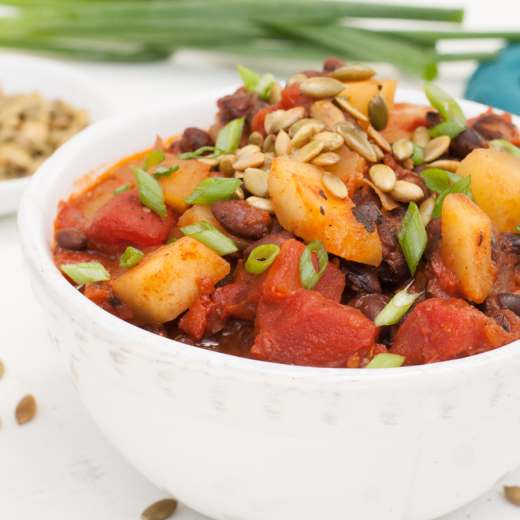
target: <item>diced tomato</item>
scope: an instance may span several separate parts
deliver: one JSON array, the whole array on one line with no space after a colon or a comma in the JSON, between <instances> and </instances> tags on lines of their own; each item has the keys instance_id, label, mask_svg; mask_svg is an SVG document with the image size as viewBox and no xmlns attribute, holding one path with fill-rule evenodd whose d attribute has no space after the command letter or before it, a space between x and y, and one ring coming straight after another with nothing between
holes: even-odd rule
<instances>
[{"instance_id":1,"label":"diced tomato","mask_svg":"<svg viewBox=\"0 0 520 520\"><path fill-rule=\"evenodd\" d=\"M197 339L202 339L207 323L207 317L213 305L208 295L199 295L186 314L180 319L178 328L187 334Z\"/></svg>"},{"instance_id":2,"label":"diced tomato","mask_svg":"<svg viewBox=\"0 0 520 520\"><path fill-rule=\"evenodd\" d=\"M455 298L446 301L438 298L431 298L417 305L414 310L398 330L395 340L390 352L407 357L404 365L416 365L456 359L492 350L518 339L519 331L507 332L493 320L462 300Z\"/></svg>"},{"instance_id":3,"label":"diced tomato","mask_svg":"<svg viewBox=\"0 0 520 520\"><path fill-rule=\"evenodd\" d=\"M279 254L269 269L267 277L263 285L263 294L267 301L276 300L285 298L298 289L302 288L300 276L299 260L305 249L305 245L295 239L291 239L284 243ZM314 289L314 290L335 301L340 302L346 284L345 277L337 267L329 262L325 271ZM316 255L312 254L311 256L315 270L318 270L318 261Z\"/></svg>"},{"instance_id":4,"label":"diced tomato","mask_svg":"<svg viewBox=\"0 0 520 520\"><path fill-rule=\"evenodd\" d=\"M345 367L350 356L360 350L372 347L375 343L378 331L373 322L356 309L339 304L316 292L298 289L286 299L276 303L269 303L263 299L259 302L255 326L259 331L251 351L255 359L293 365L321 367Z\"/></svg>"},{"instance_id":5,"label":"diced tomato","mask_svg":"<svg viewBox=\"0 0 520 520\"><path fill-rule=\"evenodd\" d=\"M284 110L288 110L295 107L299 106L304 107L308 115L311 107L316 100L306 95L301 92L299 83L295 83L281 91L281 106Z\"/></svg>"},{"instance_id":6,"label":"diced tomato","mask_svg":"<svg viewBox=\"0 0 520 520\"><path fill-rule=\"evenodd\" d=\"M259 110L256 114L251 123L251 128L253 132L259 132L265 136L266 135L265 128L265 119L266 115L272 112L281 108L281 103L275 103Z\"/></svg>"},{"instance_id":7,"label":"diced tomato","mask_svg":"<svg viewBox=\"0 0 520 520\"><path fill-rule=\"evenodd\" d=\"M55 223L55 229L57 230L67 228L72 228L79 229L85 232L89 223L81 211L67 202L61 201L59 204L58 214Z\"/></svg>"},{"instance_id":8,"label":"diced tomato","mask_svg":"<svg viewBox=\"0 0 520 520\"><path fill-rule=\"evenodd\" d=\"M134 189L119 194L111 199L95 213L87 233L90 240L97 244L116 245L131 242L146 247L156 246L163 243L178 219L178 215L168 206L168 217L161 217L142 204L139 199L138 190Z\"/></svg>"},{"instance_id":9,"label":"diced tomato","mask_svg":"<svg viewBox=\"0 0 520 520\"><path fill-rule=\"evenodd\" d=\"M133 319L133 311L123 303L116 298L109 284L105 282L96 282L94 283L86 283L85 288L84 295L95 304L119 318L125 320Z\"/></svg>"}]
</instances>

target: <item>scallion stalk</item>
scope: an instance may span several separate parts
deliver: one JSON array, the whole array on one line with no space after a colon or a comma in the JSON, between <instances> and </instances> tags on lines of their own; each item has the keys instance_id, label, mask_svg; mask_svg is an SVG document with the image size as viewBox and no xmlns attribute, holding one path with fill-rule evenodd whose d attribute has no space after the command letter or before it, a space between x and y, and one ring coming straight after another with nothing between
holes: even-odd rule
<instances>
[{"instance_id":1,"label":"scallion stalk","mask_svg":"<svg viewBox=\"0 0 520 520\"><path fill-rule=\"evenodd\" d=\"M442 216L442 208L444 200L449 194L456 193L461 193L466 195L471 198L472 198L470 186L471 182L471 176L467 176L462 178L456 182L450 187L441 192L437 198L432 215L432 218L434 218Z\"/></svg>"},{"instance_id":2,"label":"scallion stalk","mask_svg":"<svg viewBox=\"0 0 520 520\"><path fill-rule=\"evenodd\" d=\"M422 292L417 294L409 294L408 289L412 283L411 281L410 284L403 290L397 293L377 316L374 321L374 322L377 327L393 325L399 322L404 315L419 296L423 294Z\"/></svg>"},{"instance_id":3,"label":"scallion stalk","mask_svg":"<svg viewBox=\"0 0 520 520\"><path fill-rule=\"evenodd\" d=\"M113 191L113 195L115 196L119 194L132 189L131 186L127 185L125 185L118 188Z\"/></svg>"},{"instance_id":4,"label":"scallion stalk","mask_svg":"<svg viewBox=\"0 0 520 520\"><path fill-rule=\"evenodd\" d=\"M106 281L110 280L110 275L103 265L98 262L84 262L86 263L64 264L60 264L60 270L62 271L77 284L79 285L101 281Z\"/></svg>"},{"instance_id":5,"label":"scallion stalk","mask_svg":"<svg viewBox=\"0 0 520 520\"><path fill-rule=\"evenodd\" d=\"M490 140L488 144L490 147L495 148L508 153L516 157L520 157L520 149L512 144L508 141L500 139Z\"/></svg>"},{"instance_id":6,"label":"scallion stalk","mask_svg":"<svg viewBox=\"0 0 520 520\"><path fill-rule=\"evenodd\" d=\"M242 134L245 118L243 117L231 121L225 126L221 128L217 137L216 146L217 149L222 150L222 153L230 153L238 148Z\"/></svg>"},{"instance_id":7,"label":"scallion stalk","mask_svg":"<svg viewBox=\"0 0 520 520\"><path fill-rule=\"evenodd\" d=\"M458 122L465 127L467 124L465 116L462 110L455 100L439 87L435 85L427 84L424 87L424 91L431 104L446 120Z\"/></svg>"},{"instance_id":8,"label":"scallion stalk","mask_svg":"<svg viewBox=\"0 0 520 520\"><path fill-rule=\"evenodd\" d=\"M274 244L264 244L256 247L250 254L246 261L245 266L246 271L252 274L261 274L272 264L277 256L280 252L280 247Z\"/></svg>"},{"instance_id":9,"label":"scallion stalk","mask_svg":"<svg viewBox=\"0 0 520 520\"><path fill-rule=\"evenodd\" d=\"M154 179L157 180L169 177L172 174L179 170L179 165L175 165L168 167L160 166L151 174Z\"/></svg>"},{"instance_id":10,"label":"scallion stalk","mask_svg":"<svg viewBox=\"0 0 520 520\"><path fill-rule=\"evenodd\" d=\"M184 200L185 203L190 204L208 204L210 205L221 200L228 200L235 191L242 183L242 179L226 178L210 178L202 179L196 187Z\"/></svg>"},{"instance_id":11,"label":"scallion stalk","mask_svg":"<svg viewBox=\"0 0 520 520\"><path fill-rule=\"evenodd\" d=\"M429 130L431 137L437 137L441 136L446 135L450 137L450 139L454 139L467 129L467 126L458 122L454 120L448 120L442 122Z\"/></svg>"},{"instance_id":12,"label":"scallion stalk","mask_svg":"<svg viewBox=\"0 0 520 520\"><path fill-rule=\"evenodd\" d=\"M319 239L308 244L301 256L299 261L300 277L303 288L310 290L314 289L324 272L328 264L328 254L321 239ZM316 254L318 261L318 273L315 269L312 260L312 253Z\"/></svg>"},{"instance_id":13,"label":"scallion stalk","mask_svg":"<svg viewBox=\"0 0 520 520\"><path fill-rule=\"evenodd\" d=\"M193 152L189 152L177 155L177 157L181 159L192 159L197 158L206 152L210 151L215 152L211 155L203 156L209 159L216 158L225 153L223 150L218 147L205 146L200 148Z\"/></svg>"},{"instance_id":14,"label":"scallion stalk","mask_svg":"<svg viewBox=\"0 0 520 520\"><path fill-rule=\"evenodd\" d=\"M456 174L437 168L429 168L419 173L428 188L438 194L450 188L451 184L456 182L462 179L462 177Z\"/></svg>"},{"instance_id":15,"label":"scallion stalk","mask_svg":"<svg viewBox=\"0 0 520 520\"><path fill-rule=\"evenodd\" d=\"M156 180L139 168L137 166L131 165L135 175L139 196L141 203L162 217L167 217L168 214L165 206L163 189L157 180Z\"/></svg>"},{"instance_id":16,"label":"scallion stalk","mask_svg":"<svg viewBox=\"0 0 520 520\"><path fill-rule=\"evenodd\" d=\"M402 366L406 359L404 356L394 354L386 353L381 353L374 356L374 357L365 368L371 368L369 369L378 368L394 368Z\"/></svg>"},{"instance_id":17,"label":"scallion stalk","mask_svg":"<svg viewBox=\"0 0 520 520\"><path fill-rule=\"evenodd\" d=\"M120 258L119 262L122 267L129 268L133 267L139 263L141 259L145 256L143 252L133 247L129 246Z\"/></svg>"},{"instance_id":18,"label":"scallion stalk","mask_svg":"<svg viewBox=\"0 0 520 520\"><path fill-rule=\"evenodd\" d=\"M181 230L185 235L195 238L208 247L212 249L222 256L238 251L238 249L233 241L232 241L205 221L202 221L195 224L182 227Z\"/></svg>"},{"instance_id":19,"label":"scallion stalk","mask_svg":"<svg viewBox=\"0 0 520 520\"><path fill-rule=\"evenodd\" d=\"M272 86L276 83L275 77L271 74L266 74L261 77L258 83L255 87L254 90L262 99L267 100L269 99Z\"/></svg>"},{"instance_id":20,"label":"scallion stalk","mask_svg":"<svg viewBox=\"0 0 520 520\"><path fill-rule=\"evenodd\" d=\"M412 276L414 275L418 264L427 245L428 239L417 205L413 202L411 202L404 218L397 236Z\"/></svg>"},{"instance_id":21,"label":"scallion stalk","mask_svg":"<svg viewBox=\"0 0 520 520\"><path fill-rule=\"evenodd\" d=\"M240 75L245 87L247 92L252 92L259 82L261 78L259 74L251 70L240 65L237 65L237 69Z\"/></svg>"},{"instance_id":22,"label":"scallion stalk","mask_svg":"<svg viewBox=\"0 0 520 520\"><path fill-rule=\"evenodd\" d=\"M164 161L165 157L163 150L155 150L146 156L143 163L143 169L146 173L146 171Z\"/></svg>"},{"instance_id":23,"label":"scallion stalk","mask_svg":"<svg viewBox=\"0 0 520 520\"><path fill-rule=\"evenodd\" d=\"M412 143L414 148L414 152L411 158L412 164L416 167L421 165L424 164L424 148L414 143Z\"/></svg>"}]
</instances>

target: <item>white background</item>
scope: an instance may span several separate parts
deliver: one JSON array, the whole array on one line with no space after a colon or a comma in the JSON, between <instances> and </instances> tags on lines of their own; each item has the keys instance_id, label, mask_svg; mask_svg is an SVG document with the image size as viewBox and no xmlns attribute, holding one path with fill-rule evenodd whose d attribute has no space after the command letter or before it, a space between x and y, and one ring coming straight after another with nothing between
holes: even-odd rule
<instances>
[{"instance_id":1,"label":"white background","mask_svg":"<svg viewBox=\"0 0 520 520\"><path fill-rule=\"evenodd\" d=\"M32 295L22 267L14 217L0 218L0 358L7 368L0 386L0 518L22 520L130 520L140 518L140 513L152 502L164 498L164 494L135 471L104 438L86 412L64 370L46 327L43 316ZM106 92L116 113L194 95L207 89L236 84L238 79L233 67L234 60L184 51L169 63L134 65L71 63L89 74ZM427 2L417 0L402 3L466 8L465 28L476 30L520 30L520 2L516 0L438 0ZM442 520L510 520L519 518L520 509L508 503L503 497L502 484L520 485L520 469L478 499ZM474 64L450 64L442 67L438 82L454 95L463 95L465 82L474 68ZM21 427L15 423L14 410L18 401L27 393L32 393L39 404L35 420ZM278 64L243 62L265 73L270 67L282 78L290 75ZM181 520L204 520L202 516L180 505L175 517ZM494 48L499 42L471 42L463 48L469 51ZM422 82L398 75L402 85L420 88ZM421 28L425 25L407 21L402 27ZM396 74L390 67L381 67L381 75ZM460 47L445 45L442 50L457 51ZM293 63L290 73L298 72L298 65ZM388 28L388 22L371 21Z\"/></svg>"}]
</instances>

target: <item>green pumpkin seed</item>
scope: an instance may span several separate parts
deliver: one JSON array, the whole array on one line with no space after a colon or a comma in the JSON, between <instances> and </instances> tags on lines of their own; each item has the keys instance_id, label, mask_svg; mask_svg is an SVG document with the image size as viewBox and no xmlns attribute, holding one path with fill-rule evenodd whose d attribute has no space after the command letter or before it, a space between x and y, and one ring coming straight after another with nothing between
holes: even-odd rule
<instances>
[{"instance_id":1,"label":"green pumpkin seed","mask_svg":"<svg viewBox=\"0 0 520 520\"><path fill-rule=\"evenodd\" d=\"M243 191L241 187L238 187L233 193L230 198L232 200L244 200L245 196Z\"/></svg>"},{"instance_id":2,"label":"green pumpkin seed","mask_svg":"<svg viewBox=\"0 0 520 520\"><path fill-rule=\"evenodd\" d=\"M164 499L154 503L150 506L143 512L141 516L142 520L165 520L171 516L175 511L177 507L178 503L175 499Z\"/></svg>"},{"instance_id":3,"label":"green pumpkin seed","mask_svg":"<svg viewBox=\"0 0 520 520\"><path fill-rule=\"evenodd\" d=\"M369 162L376 163L377 161L377 157L368 140L364 132L358 130L347 124L347 125L338 126L336 131L342 136L346 145L351 149L355 151Z\"/></svg>"},{"instance_id":4,"label":"green pumpkin seed","mask_svg":"<svg viewBox=\"0 0 520 520\"><path fill-rule=\"evenodd\" d=\"M412 142L406 139L400 139L394 143L393 142L392 149L392 153L398 161L404 161L410 158L414 153L414 147Z\"/></svg>"},{"instance_id":5,"label":"green pumpkin seed","mask_svg":"<svg viewBox=\"0 0 520 520\"><path fill-rule=\"evenodd\" d=\"M304 118L306 119L302 119L294 124L289 128L288 133L289 137L294 138L294 137L300 129L308 124L312 123L316 124L320 127L320 131L322 131L325 127L324 123L316 119Z\"/></svg>"},{"instance_id":6,"label":"green pumpkin seed","mask_svg":"<svg viewBox=\"0 0 520 520\"><path fill-rule=\"evenodd\" d=\"M339 107L354 117L359 121L368 122L368 117L363 114L350 104L348 96L336 96L335 100Z\"/></svg>"},{"instance_id":7,"label":"green pumpkin seed","mask_svg":"<svg viewBox=\"0 0 520 520\"><path fill-rule=\"evenodd\" d=\"M276 136L272 134L271 134L266 137L266 138L263 143L262 148L263 153L270 153L274 152L274 145Z\"/></svg>"},{"instance_id":8,"label":"green pumpkin seed","mask_svg":"<svg viewBox=\"0 0 520 520\"><path fill-rule=\"evenodd\" d=\"M311 117L318 120L324 124L326 129L332 131L337 123L345 123L345 117L342 111L335 105L327 101L317 101L311 106L310 113Z\"/></svg>"},{"instance_id":9,"label":"green pumpkin seed","mask_svg":"<svg viewBox=\"0 0 520 520\"><path fill-rule=\"evenodd\" d=\"M369 118L372 125L378 132L386 128L388 121L389 112L387 103L383 96L377 94L372 97L370 101L368 109L369 114Z\"/></svg>"},{"instance_id":10,"label":"green pumpkin seed","mask_svg":"<svg viewBox=\"0 0 520 520\"><path fill-rule=\"evenodd\" d=\"M310 97L320 99L322 98L333 97L339 94L346 87L343 83L331 77L313 77L307 79L300 84L300 89L302 93Z\"/></svg>"},{"instance_id":11,"label":"green pumpkin seed","mask_svg":"<svg viewBox=\"0 0 520 520\"><path fill-rule=\"evenodd\" d=\"M341 67L330 73L330 76L334 78L344 82L357 81L361 81L366 80L370 78L376 74L374 70L368 67L359 64L357 65L353 65Z\"/></svg>"},{"instance_id":12,"label":"green pumpkin seed","mask_svg":"<svg viewBox=\"0 0 520 520\"><path fill-rule=\"evenodd\" d=\"M263 135L259 132L253 132L249 137L248 143L251 144L258 145L256 146L262 147L264 140Z\"/></svg>"}]
</instances>

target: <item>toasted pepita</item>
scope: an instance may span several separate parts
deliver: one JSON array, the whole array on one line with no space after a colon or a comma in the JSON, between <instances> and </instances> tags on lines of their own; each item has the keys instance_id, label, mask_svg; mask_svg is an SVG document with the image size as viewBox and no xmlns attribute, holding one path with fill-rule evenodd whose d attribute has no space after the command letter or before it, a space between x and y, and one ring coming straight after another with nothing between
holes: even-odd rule
<instances>
[{"instance_id":1,"label":"toasted pepita","mask_svg":"<svg viewBox=\"0 0 520 520\"><path fill-rule=\"evenodd\" d=\"M336 131L342 136L346 145L351 149L356 152L369 162L376 163L377 161L377 157L367 138L365 133L350 126L349 124L336 127Z\"/></svg>"},{"instance_id":2,"label":"toasted pepita","mask_svg":"<svg viewBox=\"0 0 520 520\"><path fill-rule=\"evenodd\" d=\"M369 125L367 129L367 133L374 142L383 150L387 152L391 152L391 146L385 138L371 125Z\"/></svg>"},{"instance_id":3,"label":"toasted pepita","mask_svg":"<svg viewBox=\"0 0 520 520\"><path fill-rule=\"evenodd\" d=\"M424 126L418 126L414 131L411 139L415 144L424 148L428 143L431 139L428 128Z\"/></svg>"},{"instance_id":4,"label":"toasted pepita","mask_svg":"<svg viewBox=\"0 0 520 520\"><path fill-rule=\"evenodd\" d=\"M451 140L449 136L444 135L439 137L435 138L428 142L424 148L424 162L429 163L440 157L442 155L448 150L451 142Z\"/></svg>"},{"instance_id":5,"label":"toasted pepita","mask_svg":"<svg viewBox=\"0 0 520 520\"><path fill-rule=\"evenodd\" d=\"M414 150L413 143L407 139L400 139L392 144L392 153L398 161L404 161L409 158L413 156Z\"/></svg>"},{"instance_id":6,"label":"toasted pepita","mask_svg":"<svg viewBox=\"0 0 520 520\"><path fill-rule=\"evenodd\" d=\"M318 155L310 161L312 165L319 166L333 166L339 163L341 159L339 155L333 152L325 152L327 153L322 153Z\"/></svg>"},{"instance_id":7,"label":"toasted pepita","mask_svg":"<svg viewBox=\"0 0 520 520\"><path fill-rule=\"evenodd\" d=\"M340 93L346 87L343 83L331 77L313 77L307 79L300 84L300 89L302 93L310 97L319 99L322 98L333 97Z\"/></svg>"},{"instance_id":8,"label":"toasted pepita","mask_svg":"<svg viewBox=\"0 0 520 520\"><path fill-rule=\"evenodd\" d=\"M335 100L339 107L354 117L359 121L368 122L368 117L363 114L350 104L348 96L336 96Z\"/></svg>"},{"instance_id":9,"label":"toasted pepita","mask_svg":"<svg viewBox=\"0 0 520 520\"><path fill-rule=\"evenodd\" d=\"M245 170L243 179L245 187L250 193L258 197L265 198L269 197L268 181L269 175L268 173L260 169L254 168L249 168Z\"/></svg>"},{"instance_id":10,"label":"toasted pepita","mask_svg":"<svg viewBox=\"0 0 520 520\"><path fill-rule=\"evenodd\" d=\"M236 162L237 158L234 154L225 154L220 157L219 170L227 176L229 177L233 175L235 171L233 167L234 162Z\"/></svg>"},{"instance_id":11,"label":"toasted pepita","mask_svg":"<svg viewBox=\"0 0 520 520\"><path fill-rule=\"evenodd\" d=\"M312 140L318 141L323 141L323 147L322 152L333 152L339 149L343 144L343 140L342 136L335 132L322 132L315 135Z\"/></svg>"},{"instance_id":12,"label":"toasted pepita","mask_svg":"<svg viewBox=\"0 0 520 520\"><path fill-rule=\"evenodd\" d=\"M262 148L263 153L270 153L274 152L274 145L276 136L272 134L271 134L266 137L266 138L263 143Z\"/></svg>"},{"instance_id":13,"label":"toasted pepita","mask_svg":"<svg viewBox=\"0 0 520 520\"><path fill-rule=\"evenodd\" d=\"M291 140L288 134L284 130L280 130L276 138L275 143L275 156L288 156L291 154L292 148L291 144Z\"/></svg>"},{"instance_id":14,"label":"toasted pepita","mask_svg":"<svg viewBox=\"0 0 520 520\"><path fill-rule=\"evenodd\" d=\"M246 203L248 203L248 205L257 209L261 209L273 214L275 214L274 205L271 199L256 197L258 196L253 196L246 199Z\"/></svg>"},{"instance_id":15,"label":"toasted pepita","mask_svg":"<svg viewBox=\"0 0 520 520\"><path fill-rule=\"evenodd\" d=\"M36 406L36 402L33 396L29 394L24 397L19 403L16 408L15 412L15 416L19 426L33 419L36 413L37 408Z\"/></svg>"},{"instance_id":16,"label":"toasted pepita","mask_svg":"<svg viewBox=\"0 0 520 520\"><path fill-rule=\"evenodd\" d=\"M393 189L390 193L391 197L397 201L406 203L411 202L416 202L424 197L424 193L422 189L415 184L406 181L398 180L395 184Z\"/></svg>"},{"instance_id":17,"label":"toasted pepita","mask_svg":"<svg viewBox=\"0 0 520 520\"><path fill-rule=\"evenodd\" d=\"M249 135L248 143L251 144L258 145L256 146L262 147L264 140L263 135L259 132L252 132L250 136Z\"/></svg>"},{"instance_id":18,"label":"toasted pepita","mask_svg":"<svg viewBox=\"0 0 520 520\"><path fill-rule=\"evenodd\" d=\"M325 186L331 193L339 198L345 199L344 198L348 197L348 191L346 186L340 178L335 175L327 173L322 176L322 181Z\"/></svg>"},{"instance_id":19,"label":"toasted pepita","mask_svg":"<svg viewBox=\"0 0 520 520\"><path fill-rule=\"evenodd\" d=\"M282 90L282 86L278 83L274 83L271 88L269 95L269 102L271 105L280 102L282 98L281 94Z\"/></svg>"},{"instance_id":20,"label":"toasted pepita","mask_svg":"<svg viewBox=\"0 0 520 520\"><path fill-rule=\"evenodd\" d=\"M289 128L288 133L289 137L293 138L298 132L301 128L307 125L312 123L316 124L320 127L320 131L322 131L325 127L324 123L316 119L306 118L302 119L294 124Z\"/></svg>"},{"instance_id":21,"label":"toasted pepita","mask_svg":"<svg viewBox=\"0 0 520 520\"><path fill-rule=\"evenodd\" d=\"M384 192L389 192L393 190L396 183L396 176L394 170L388 166L383 164L378 164L370 167L369 174L370 178L374 184L379 189Z\"/></svg>"},{"instance_id":22,"label":"toasted pepita","mask_svg":"<svg viewBox=\"0 0 520 520\"><path fill-rule=\"evenodd\" d=\"M260 152L255 152L248 154L241 157L233 164L233 169L241 171L245 170L248 168L256 167L261 165L265 160L265 155Z\"/></svg>"},{"instance_id":23,"label":"toasted pepita","mask_svg":"<svg viewBox=\"0 0 520 520\"><path fill-rule=\"evenodd\" d=\"M507 500L516 505L520 505L520 487L516 486L504 486L504 492L507 499Z\"/></svg>"},{"instance_id":24,"label":"toasted pepita","mask_svg":"<svg viewBox=\"0 0 520 520\"><path fill-rule=\"evenodd\" d=\"M165 520L171 516L175 511L177 507L178 503L175 499L163 499L149 506L141 515L142 520Z\"/></svg>"},{"instance_id":25,"label":"toasted pepita","mask_svg":"<svg viewBox=\"0 0 520 520\"><path fill-rule=\"evenodd\" d=\"M448 171L452 173L456 173L460 165L460 161L448 160L438 160L425 165L426 168L439 168Z\"/></svg>"},{"instance_id":26,"label":"toasted pepita","mask_svg":"<svg viewBox=\"0 0 520 520\"><path fill-rule=\"evenodd\" d=\"M290 86L295 83L301 83L307 79L309 79L304 74L298 73L300 74L296 74L290 77L287 82L287 86Z\"/></svg>"},{"instance_id":27,"label":"toasted pepita","mask_svg":"<svg viewBox=\"0 0 520 520\"><path fill-rule=\"evenodd\" d=\"M339 80L344 82L357 81L361 81L366 80L370 78L376 74L376 71L366 66L361 65L349 65L341 67L330 73L331 77Z\"/></svg>"},{"instance_id":28,"label":"toasted pepita","mask_svg":"<svg viewBox=\"0 0 520 520\"><path fill-rule=\"evenodd\" d=\"M419 208L420 217L425 228L427 226L431 219L435 205L436 199L432 196L427 199L423 202L421 204Z\"/></svg>"},{"instance_id":29,"label":"toasted pepita","mask_svg":"<svg viewBox=\"0 0 520 520\"><path fill-rule=\"evenodd\" d=\"M345 117L342 111L335 105L327 101L317 101L311 106L310 113L311 117L320 121L324 124L326 129L332 131L335 125L339 123L345 122Z\"/></svg>"},{"instance_id":30,"label":"toasted pepita","mask_svg":"<svg viewBox=\"0 0 520 520\"><path fill-rule=\"evenodd\" d=\"M313 123L309 123L299 129L292 139L292 148L298 149L302 147L308 143L314 136L320 134L320 125Z\"/></svg>"},{"instance_id":31,"label":"toasted pepita","mask_svg":"<svg viewBox=\"0 0 520 520\"><path fill-rule=\"evenodd\" d=\"M368 109L370 122L373 127L378 131L385 129L387 125L389 113L388 106L384 97L379 94L375 94L372 98L369 103Z\"/></svg>"},{"instance_id":32,"label":"toasted pepita","mask_svg":"<svg viewBox=\"0 0 520 520\"><path fill-rule=\"evenodd\" d=\"M313 140L298 150L293 156L293 158L299 161L304 162L308 162L321 153L323 149L324 145L323 141L315 141Z\"/></svg>"}]
</instances>

